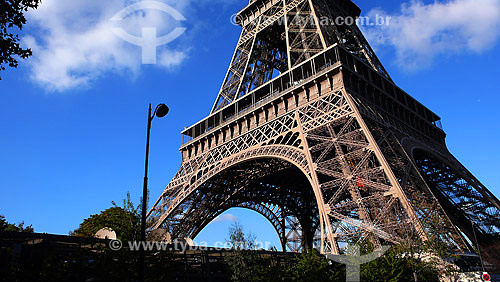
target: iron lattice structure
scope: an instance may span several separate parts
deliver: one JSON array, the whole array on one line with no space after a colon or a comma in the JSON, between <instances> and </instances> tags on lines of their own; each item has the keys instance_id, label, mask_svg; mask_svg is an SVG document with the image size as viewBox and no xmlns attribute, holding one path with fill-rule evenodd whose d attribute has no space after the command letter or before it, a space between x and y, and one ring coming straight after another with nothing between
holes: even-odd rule
<instances>
[{"instance_id":1,"label":"iron lattice structure","mask_svg":"<svg viewBox=\"0 0 500 282\"><path fill-rule=\"evenodd\" d=\"M167 230L171 238L194 238L210 221L229 208L242 207L257 211L269 220L279 235L284 250L298 251L305 247L317 246L323 253L340 254L344 244L369 240L377 246L389 243L398 244L410 238L423 240L438 239L461 251L472 251L471 241L475 230L482 248L488 249L499 243L500 223L500 201L448 152L439 117L395 85L355 24L334 24L338 18L359 17L360 9L349 0L254 0L238 13L238 22L243 29L223 84L209 116L183 131L182 166L148 213L149 228Z\"/></svg>"}]
</instances>

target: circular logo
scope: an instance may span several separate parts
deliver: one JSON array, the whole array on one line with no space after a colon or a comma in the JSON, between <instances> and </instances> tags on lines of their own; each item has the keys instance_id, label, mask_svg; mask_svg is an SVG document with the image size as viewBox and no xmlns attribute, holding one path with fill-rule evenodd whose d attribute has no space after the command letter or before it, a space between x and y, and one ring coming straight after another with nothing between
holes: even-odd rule
<instances>
[{"instance_id":1,"label":"circular logo","mask_svg":"<svg viewBox=\"0 0 500 282\"><path fill-rule=\"evenodd\" d=\"M242 18L241 17L239 14L233 14L230 18L231 25L232 24L236 26L239 26L241 23Z\"/></svg>"},{"instance_id":2,"label":"circular logo","mask_svg":"<svg viewBox=\"0 0 500 282\"><path fill-rule=\"evenodd\" d=\"M481 278L482 278L483 281L491 281L491 276L487 273L483 273Z\"/></svg>"},{"instance_id":3,"label":"circular logo","mask_svg":"<svg viewBox=\"0 0 500 282\"><path fill-rule=\"evenodd\" d=\"M121 249L122 248L122 244L121 240L117 239L113 239L115 240L110 240L109 243L109 248L114 251L117 251Z\"/></svg>"},{"instance_id":4,"label":"circular logo","mask_svg":"<svg viewBox=\"0 0 500 282\"><path fill-rule=\"evenodd\" d=\"M111 31L124 40L134 45L141 46L143 51L142 58L143 64L156 64L156 47L167 44L180 36L186 31L186 27L178 27L176 28L168 34L157 38L156 28L152 27L142 27L142 37L135 36L127 32L123 29L119 27L113 27ZM111 18L111 21L118 22L137 11L146 9L162 11L168 14L178 21L184 21L187 19L175 9L164 3L156 1L140 1L123 9Z\"/></svg>"}]
</instances>

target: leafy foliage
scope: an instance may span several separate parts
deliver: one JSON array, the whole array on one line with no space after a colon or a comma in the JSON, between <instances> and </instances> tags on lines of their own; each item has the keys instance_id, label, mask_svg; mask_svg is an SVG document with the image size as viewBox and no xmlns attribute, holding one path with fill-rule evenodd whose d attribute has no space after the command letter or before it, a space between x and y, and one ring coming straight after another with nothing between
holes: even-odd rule
<instances>
[{"instance_id":1,"label":"leafy foliage","mask_svg":"<svg viewBox=\"0 0 500 282\"><path fill-rule=\"evenodd\" d=\"M292 263L285 265L277 263L272 256L265 258L259 257L257 253L250 250L254 248L252 235L246 236L240 223L234 223L229 229L230 241L234 246L244 246L248 248L234 247L232 254L226 257L226 261L230 267L233 281L302 281L306 282L327 281L346 281L346 266L329 261L315 249L309 250L299 255ZM439 275L443 273L444 268L440 265L443 261L435 255L420 256L419 254L428 254L445 253L446 247L434 242L411 244L394 246L381 257L361 266L361 281L371 281L376 282L389 281L393 282L400 281L439 281ZM371 253L374 249L370 243L361 246L363 254Z\"/></svg>"},{"instance_id":2,"label":"leafy foliage","mask_svg":"<svg viewBox=\"0 0 500 282\"><path fill-rule=\"evenodd\" d=\"M140 198L139 203L136 207L134 203L133 203L131 199L130 192L127 192L126 198L124 199L123 200L123 204L122 208L125 210L134 214L138 217L142 216L141 215L142 205L142 197ZM118 207L118 205L113 201L111 202L114 207ZM149 200L149 190L147 196Z\"/></svg>"},{"instance_id":3,"label":"leafy foliage","mask_svg":"<svg viewBox=\"0 0 500 282\"><path fill-rule=\"evenodd\" d=\"M22 232L26 232L33 233L34 231L32 225L26 226L24 226L24 222L22 222L16 225L14 224L8 223L4 216L2 215L0 215L0 231L9 231Z\"/></svg>"},{"instance_id":4,"label":"leafy foliage","mask_svg":"<svg viewBox=\"0 0 500 282\"><path fill-rule=\"evenodd\" d=\"M232 253L224 258L232 272L231 280L236 281L246 281L250 282L255 281L278 281L280 276L281 270L280 266L270 257L265 257L261 256L257 253L251 250L255 250L255 237L251 234L246 236L243 231L243 227L238 222L234 222L230 228L229 233L229 241L232 246Z\"/></svg>"},{"instance_id":5,"label":"leafy foliage","mask_svg":"<svg viewBox=\"0 0 500 282\"><path fill-rule=\"evenodd\" d=\"M435 266L434 261L424 261L418 258L412 256L399 246L393 246L390 250L381 257L373 261L367 263L361 266L361 280L364 281L382 282L413 281L439 281L439 276L438 271Z\"/></svg>"},{"instance_id":6,"label":"leafy foliage","mask_svg":"<svg viewBox=\"0 0 500 282\"><path fill-rule=\"evenodd\" d=\"M248 249L254 249L255 247L255 236L252 234L245 235L242 225L239 222L235 221L230 227L229 232L229 241L231 244L232 248L237 250Z\"/></svg>"},{"instance_id":7,"label":"leafy foliage","mask_svg":"<svg viewBox=\"0 0 500 282\"><path fill-rule=\"evenodd\" d=\"M31 49L23 49L19 43L19 36L12 30L15 29L22 30L24 24L26 24L26 20L24 13L31 9L36 9L42 1L40 0L4 0L0 2L0 71L5 70L5 65L12 67L17 67L18 63L16 56L25 59L32 55Z\"/></svg>"},{"instance_id":8,"label":"leafy foliage","mask_svg":"<svg viewBox=\"0 0 500 282\"><path fill-rule=\"evenodd\" d=\"M306 282L327 281L343 281L345 278L345 267L338 264L332 264L322 255L317 250L313 249L302 253L295 263L286 270L286 277L283 281L302 281Z\"/></svg>"},{"instance_id":9,"label":"leafy foliage","mask_svg":"<svg viewBox=\"0 0 500 282\"><path fill-rule=\"evenodd\" d=\"M123 201L123 207L117 206L115 202L111 202L114 206L103 211L99 214L95 214L86 219L80 224L79 228L71 232L70 235L85 237L93 237L98 230L105 227L111 228L116 232L119 239L126 241L131 241L139 239L140 219L140 205L136 207L134 205L130 198L130 193L127 193L127 197Z\"/></svg>"},{"instance_id":10,"label":"leafy foliage","mask_svg":"<svg viewBox=\"0 0 500 282\"><path fill-rule=\"evenodd\" d=\"M315 250L311 250L303 254L289 265L279 264L273 256L265 256L261 255L255 251L255 237L251 234L245 235L243 228L238 222L234 222L229 231L229 241L233 247L232 253L225 258L232 272L231 281L303 281L307 282L328 281L342 281L345 276L345 272L339 264L336 269L329 263L325 257Z\"/></svg>"},{"instance_id":11,"label":"leafy foliage","mask_svg":"<svg viewBox=\"0 0 500 282\"><path fill-rule=\"evenodd\" d=\"M99 214L95 214L86 219L80 224L79 228L70 233L70 235L85 237L93 237L97 231L105 227L108 227L112 229L116 232L119 239L127 241L131 241L137 238L139 219L135 214L125 210L120 207L112 207L103 211Z\"/></svg>"}]
</instances>

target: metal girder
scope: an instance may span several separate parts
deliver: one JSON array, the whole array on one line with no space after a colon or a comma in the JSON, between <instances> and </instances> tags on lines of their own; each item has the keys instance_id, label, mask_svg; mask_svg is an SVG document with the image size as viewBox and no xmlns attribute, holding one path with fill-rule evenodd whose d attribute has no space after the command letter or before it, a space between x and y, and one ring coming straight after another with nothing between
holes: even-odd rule
<instances>
[{"instance_id":1,"label":"metal girder","mask_svg":"<svg viewBox=\"0 0 500 282\"><path fill-rule=\"evenodd\" d=\"M428 110L426 114L416 114L409 105L398 104L400 100L413 101L396 88L371 49L355 25L319 26L318 17L347 16L341 8L321 0L258 1L253 4L265 4L244 19L242 33L225 80L212 111L222 110L220 123L206 124L214 127L193 138L188 145L181 147L183 161L179 170L148 213L149 229L167 229L172 237L193 237L222 212L232 207L244 207L257 211L269 220L280 237L282 247L293 252L314 246L324 253L341 254L343 244L368 241L377 246L388 243L415 242L438 240L460 251L473 251L468 242L474 230L473 223L484 242L482 246L486 248L500 242L500 201L455 159L446 149L443 132L433 124L440 119ZM250 94L252 99L240 100L250 104L224 116L227 104ZM302 76L309 68L314 68L314 75ZM253 91L261 91L262 97L257 102ZM288 70L303 72L294 78ZM427 109L414 104L420 113ZM334 43L342 46L328 49ZM336 58L327 58L326 53Z\"/></svg>"},{"instance_id":2,"label":"metal girder","mask_svg":"<svg viewBox=\"0 0 500 282\"><path fill-rule=\"evenodd\" d=\"M449 208L448 214L456 218L456 221L460 222L461 229L472 237L472 226L468 223L473 222L479 229L480 234L496 234L500 235L500 210L495 203L495 198L489 198L488 193L480 193L484 188L471 181L467 175L460 173L460 167L454 168L431 154L421 150L417 150L414 154L416 165L430 187L437 196L442 205Z\"/></svg>"},{"instance_id":3,"label":"metal girder","mask_svg":"<svg viewBox=\"0 0 500 282\"><path fill-rule=\"evenodd\" d=\"M239 13L237 17L242 18L242 31L229 67L218 95L210 113L216 112L236 100L246 95L252 90L270 80L276 76L275 72L284 73L322 51L335 44L343 45L352 54L360 58L375 70L390 80L389 76L362 34L356 24L349 25L345 24L339 25L335 24L338 18L357 17L358 15L347 15L332 3L328 3L323 0L270 0L262 2L262 7L252 13L252 20L248 20L245 14Z\"/></svg>"}]
</instances>

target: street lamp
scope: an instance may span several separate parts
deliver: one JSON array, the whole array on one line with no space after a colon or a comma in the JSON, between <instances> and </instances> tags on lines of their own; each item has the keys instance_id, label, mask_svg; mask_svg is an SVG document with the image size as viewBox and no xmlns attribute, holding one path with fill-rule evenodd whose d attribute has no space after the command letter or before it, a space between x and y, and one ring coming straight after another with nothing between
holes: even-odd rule
<instances>
[{"instance_id":1,"label":"street lamp","mask_svg":"<svg viewBox=\"0 0 500 282\"><path fill-rule=\"evenodd\" d=\"M142 201L141 226L140 242L145 242L146 217L146 213L148 178L148 166L149 154L150 134L152 121L156 115L159 119L167 115L169 111L169 107L164 104L158 104L153 113L152 112L152 108L150 103L149 106L148 116L147 133L146 152L145 161L145 170ZM145 256L144 252L144 248L139 248L139 281L142 282L144 281L144 260ZM144 245L141 246L144 247Z\"/></svg>"}]
</instances>

